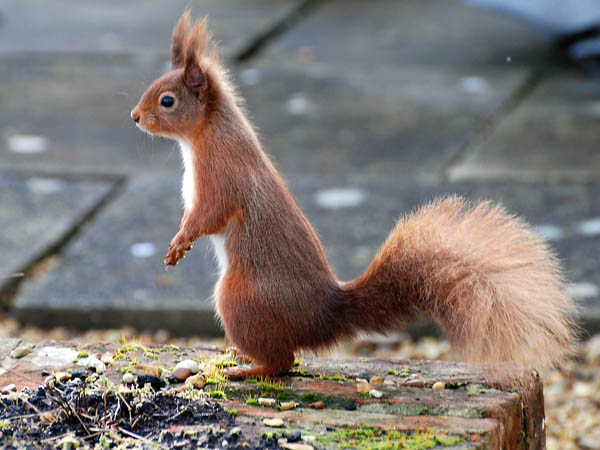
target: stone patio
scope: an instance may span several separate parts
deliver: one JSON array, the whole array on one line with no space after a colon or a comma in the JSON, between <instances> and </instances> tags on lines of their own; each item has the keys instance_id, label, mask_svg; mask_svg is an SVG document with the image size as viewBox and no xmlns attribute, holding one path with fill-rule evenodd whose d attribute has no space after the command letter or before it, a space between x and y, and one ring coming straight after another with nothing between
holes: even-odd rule
<instances>
[{"instance_id":1,"label":"stone patio","mask_svg":"<svg viewBox=\"0 0 600 450\"><path fill-rule=\"evenodd\" d=\"M490 10L476 9L458 1L355 2L327 1L203 1L191 4L193 16L208 14L226 64L230 67L264 143L322 237L333 265L342 280L355 277L364 269L398 217L438 194L461 193L472 199L487 198L500 201L529 220L556 249L566 268L570 293L581 301L580 322L590 331L600 329L600 247L599 154L596 149L600 96L598 81L575 68L558 64L556 55L523 23ZM0 109L0 215L3 276L24 272L25 278L0 278L0 296L3 307L22 321L46 326L113 327L129 323L141 329L169 328L180 333L218 334L210 298L216 273L211 253L203 241L180 266L165 273L161 259L178 223L182 204L178 195L181 172L178 152L172 142L148 138L130 125L129 112L148 83L168 67L168 47L172 25L187 3L135 2L115 5L85 1L67 9L63 3L9 1L0 6L0 98L5 107Z\"/></svg>"}]
</instances>

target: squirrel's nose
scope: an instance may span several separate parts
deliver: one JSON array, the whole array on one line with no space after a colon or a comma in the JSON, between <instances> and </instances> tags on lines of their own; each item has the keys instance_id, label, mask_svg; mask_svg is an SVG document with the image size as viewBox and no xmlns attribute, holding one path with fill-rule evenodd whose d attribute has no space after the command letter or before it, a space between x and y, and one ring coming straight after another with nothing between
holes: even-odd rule
<instances>
[{"instance_id":1,"label":"squirrel's nose","mask_svg":"<svg viewBox=\"0 0 600 450\"><path fill-rule=\"evenodd\" d=\"M131 118L132 118L134 122L138 123L140 119L140 115L135 108L131 111Z\"/></svg>"}]
</instances>

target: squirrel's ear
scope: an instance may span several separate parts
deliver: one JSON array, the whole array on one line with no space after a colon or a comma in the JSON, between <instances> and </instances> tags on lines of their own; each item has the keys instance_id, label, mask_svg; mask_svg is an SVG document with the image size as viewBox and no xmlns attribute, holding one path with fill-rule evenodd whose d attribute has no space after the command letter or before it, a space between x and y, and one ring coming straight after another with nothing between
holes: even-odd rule
<instances>
[{"instance_id":1,"label":"squirrel's ear","mask_svg":"<svg viewBox=\"0 0 600 450\"><path fill-rule=\"evenodd\" d=\"M206 89L207 85L207 78L205 74L199 66L195 63L189 63L191 64L186 64L183 77L185 85L191 90L194 95L198 97Z\"/></svg>"},{"instance_id":2,"label":"squirrel's ear","mask_svg":"<svg viewBox=\"0 0 600 450\"><path fill-rule=\"evenodd\" d=\"M202 56L210 39L206 29L206 18L195 22L193 29L189 32L186 40L184 60L184 82L189 89L197 96L207 87L207 78L201 64Z\"/></svg>"},{"instance_id":3,"label":"squirrel's ear","mask_svg":"<svg viewBox=\"0 0 600 450\"><path fill-rule=\"evenodd\" d=\"M179 20L173 31L171 49L171 53L172 69L181 68L184 64L184 58L185 40L189 30L190 22L190 13L187 9L182 15Z\"/></svg>"}]
</instances>

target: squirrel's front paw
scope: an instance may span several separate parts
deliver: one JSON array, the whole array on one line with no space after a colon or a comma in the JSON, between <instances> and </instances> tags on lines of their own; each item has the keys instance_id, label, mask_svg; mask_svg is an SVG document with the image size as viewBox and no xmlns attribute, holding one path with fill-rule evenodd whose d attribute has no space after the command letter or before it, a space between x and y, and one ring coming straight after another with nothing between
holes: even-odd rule
<instances>
[{"instance_id":1,"label":"squirrel's front paw","mask_svg":"<svg viewBox=\"0 0 600 450\"><path fill-rule=\"evenodd\" d=\"M192 241L184 236L179 234L172 240L167 253L164 260L166 267L171 266L175 266L178 262L181 259L185 256L185 252L192 248Z\"/></svg>"}]
</instances>

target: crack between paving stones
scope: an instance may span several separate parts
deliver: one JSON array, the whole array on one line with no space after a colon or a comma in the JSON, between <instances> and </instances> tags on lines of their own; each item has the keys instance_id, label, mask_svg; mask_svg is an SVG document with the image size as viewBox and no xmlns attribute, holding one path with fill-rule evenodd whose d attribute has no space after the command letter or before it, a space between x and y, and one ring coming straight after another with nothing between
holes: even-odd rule
<instances>
[{"instance_id":1,"label":"crack between paving stones","mask_svg":"<svg viewBox=\"0 0 600 450\"><path fill-rule=\"evenodd\" d=\"M23 273L25 276L5 279L3 283L0 283L0 311L11 311L12 303L23 283L30 279L36 268L51 257L59 254L62 250L79 232L86 224L90 221L103 209L114 200L123 189L126 183L126 177L114 177L94 177L95 180L101 179L109 181L113 183L110 189L95 203L91 207L84 211L80 218L69 228L53 242L48 245L41 253L33 257L20 268L16 271ZM67 174L62 178L71 180L76 179L81 179L82 175L75 175Z\"/></svg>"},{"instance_id":2,"label":"crack between paving stones","mask_svg":"<svg viewBox=\"0 0 600 450\"><path fill-rule=\"evenodd\" d=\"M323 0L303 0L291 11L273 24L262 31L252 38L248 45L244 46L239 52L233 56L233 60L237 62L246 62L260 54L265 47L308 15Z\"/></svg>"},{"instance_id":3,"label":"crack between paving stones","mask_svg":"<svg viewBox=\"0 0 600 450\"><path fill-rule=\"evenodd\" d=\"M446 162L441 170L441 179L445 182L452 182L450 172L469 158L482 152L481 144L487 140L500 123L519 107L535 90L547 76L541 69L533 69L526 78L500 106L497 110L484 120L471 136L467 137L458 147L454 153ZM470 151L479 145L479 150Z\"/></svg>"}]
</instances>

